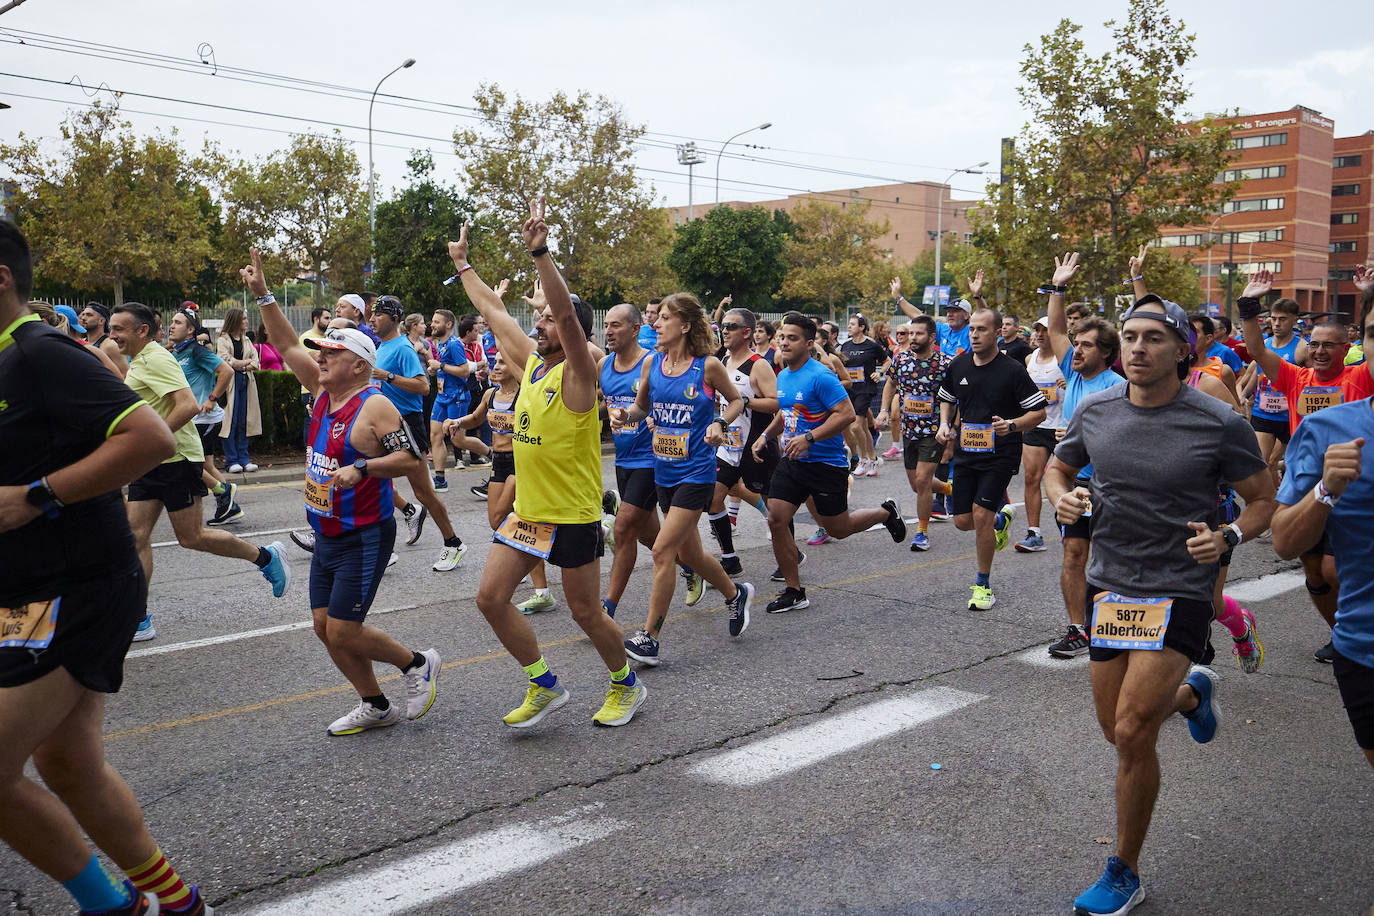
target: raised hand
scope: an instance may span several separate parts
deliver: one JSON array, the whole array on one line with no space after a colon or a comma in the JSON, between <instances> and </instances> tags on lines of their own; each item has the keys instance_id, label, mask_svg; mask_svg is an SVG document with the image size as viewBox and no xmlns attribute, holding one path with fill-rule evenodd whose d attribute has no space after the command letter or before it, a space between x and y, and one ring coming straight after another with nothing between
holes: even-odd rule
<instances>
[{"instance_id":1,"label":"raised hand","mask_svg":"<svg viewBox=\"0 0 1374 916\"><path fill-rule=\"evenodd\" d=\"M1338 496L1344 492L1348 485L1360 477L1361 471L1361 453L1365 440L1361 437L1349 442L1335 443L1329 446L1325 453L1322 481L1328 491L1334 496Z\"/></svg>"},{"instance_id":2,"label":"raised hand","mask_svg":"<svg viewBox=\"0 0 1374 916\"><path fill-rule=\"evenodd\" d=\"M546 204L545 197L541 194L538 198L530 201L530 215L522 227L522 233L527 249L531 251L547 245L548 228L545 220L546 214Z\"/></svg>"},{"instance_id":3,"label":"raised hand","mask_svg":"<svg viewBox=\"0 0 1374 916\"><path fill-rule=\"evenodd\" d=\"M542 310L547 304L547 300L542 289L542 285L540 280L536 275L533 296L523 296L521 297L529 306L537 311Z\"/></svg>"},{"instance_id":4,"label":"raised hand","mask_svg":"<svg viewBox=\"0 0 1374 916\"><path fill-rule=\"evenodd\" d=\"M1056 286L1067 285L1068 281L1076 274L1079 268L1079 253L1072 252L1065 255L1062 259L1058 257L1054 259L1055 267L1052 277L1052 284ZM1136 259L1132 259L1133 264Z\"/></svg>"},{"instance_id":5,"label":"raised hand","mask_svg":"<svg viewBox=\"0 0 1374 916\"><path fill-rule=\"evenodd\" d=\"M974 277L966 279L970 298L978 298L981 294L984 282L984 271L980 268L975 273Z\"/></svg>"},{"instance_id":6,"label":"raised hand","mask_svg":"<svg viewBox=\"0 0 1374 916\"><path fill-rule=\"evenodd\" d=\"M1143 244L1139 247L1138 255L1130 258L1128 264L1130 279L1134 280L1137 277L1143 277L1147 252L1147 246Z\"/></svg>"},{"instance_id":7,"label":"raised hand","mask_svg":"<svg viewBox=\"0 0 1374 916\"><path fill-rule=\"evenodd\" d=\"M260 298L268 295L269 290L263 274L260 253L258 248L254 247L250 249L251 263L238 271L241 277L255 298Z\"/></svg>"},{"instance_id":8,"label":"raised hand","mask_svg":"<svg viewBox=\"0 0 1374 916\"><path fill-rule=\"evenodd\" d=\"M900 277L894 277L890 283L890 293L894 299L901 297L902 282Z\"/></svg>"},{"instance_id":9,"label":"raised hand","mask_svg":"<svg viewBox=\"0 0 1374 916\"><path fill-rule=\"evenodd\" d=\"M465 221L461 228L458 241L448 241L448 250L455 267L460 269L467 266L469 253L469 233L471 226L470 221Z\"/></svg>"},{"instance_id":10,"label":"raised hand","mask_svg":"<svg viewBox=\"0 0 1374 916\"><path fill-rule=\"evenodd\" d=\"M1354 270L1354 284L1361 292L1365 292L1374 287L1374 267L1362 264L1357 266Z\"/></svg>"},{"instance_id":11,"label":"raised hand","mask_svg":"<svg viewBox=\"0 0 1374 916\"><path fill-rule=\"evenodd\" d=\"M498 297L503 299L509 288L511 282L509 278L503 278L498 284L495 290L495 292Z\"/></svg>"},{"instance_id":12,"label":"raised hand","mask_svg":"<svg viewBox=\"0 0 1374 916\"><path fill-rule=\"evenodd\" d=\"M1273 278L1271 271L1261 270L1249 278L1247 285L1241 295L1242 298L1261 298L1272 290Z\"/></svg>"}]
</instances>

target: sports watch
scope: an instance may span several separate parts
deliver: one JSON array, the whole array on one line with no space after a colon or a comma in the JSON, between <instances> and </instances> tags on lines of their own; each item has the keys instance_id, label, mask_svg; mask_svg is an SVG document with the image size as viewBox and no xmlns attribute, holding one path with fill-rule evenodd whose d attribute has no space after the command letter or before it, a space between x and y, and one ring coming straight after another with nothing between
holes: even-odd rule
<instances>
[{"instance_id":1,"label":"sports watch","mask_svg":"<svg viewBox=\"0 0 1374 916\"><path fill-rule=\"evenodd\" d=\"M358 458L353 464L353 466L360 474L364 478L368 476L367 459L365 458Z\"/></svg>"}]
</instances>

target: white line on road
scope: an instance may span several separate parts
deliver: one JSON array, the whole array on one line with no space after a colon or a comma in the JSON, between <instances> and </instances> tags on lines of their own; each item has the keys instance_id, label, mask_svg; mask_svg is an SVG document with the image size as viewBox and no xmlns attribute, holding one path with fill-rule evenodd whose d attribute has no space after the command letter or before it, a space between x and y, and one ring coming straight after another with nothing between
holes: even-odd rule
<instances>
[{"instance_id":1,"label":"white line on road","mask_svg":"<svg viewBox=\"0 0 1374 916\"><path fill-rule=\"evenodd\" d=\"M1305 582L1305 574L1301 571L1290 571L1264 576L1258 579L1227 586L1226 593L1238 602L1252 602L1268 599L1303 586Z\"/></svg>"},{"instance_id":2,"label":"white line on road","mask_svg":"<svg viewBox=\"0 0 1374 916\"><path fill-rule=\"evenodd\" d=\"M137 649L127 653L126 658L130 659L200 648L263 636L309 628L313 626L313 621L299 621L281 625L170 644ZM417 605L404 605L395 607L370 610L368 617L404 610L415 609Z\"/></svg>"},{"instance_id":3,"label":"white line on road","mask_svg":"<svg viewBox=\"0 0 1374 916\"><path fill-rule=\"evenodd\" d=\"M252 532L240 532L228 527L221 526L220 530L228 531L241 539L249 539L269 535L289 533L294 530L299 530L309 527L304 525ZM154 548L177 546L179 542L175 540L155 542L150 545Z\"/></svg>"},{"instance_id":4,"label":"white line on road","mask_svg":"<svg viewBox=\"0 0 1374 916\"><path fill-rule=\"evenodd\" d=\"M371 869L252 910L252 916L293 916L316 913L342 913L386 916L432 904L468 888L535 866L549 859L625 829L625 824L606 817L585 817L574 819L561 818L540 822L508 826L473 836L383 867Z\"/></svg>"},{"instance_id":5,"label":"white line on road","mask_svg":"<svg viewBox=\"0 0 1374 916\"><path fill-rule=\"evenodd\" d=\"M689 772L711 783L739 786L757 785L818 762L930 721L982 700L984 696L942 687L871 703L853 710L833 715L813 724L786 731L771 737L752 742L693 766Z\"/></svg>"},{"instance_id":6,"label":"white line on road","mask_svg":"<svg viewBox=\"0 0 1374 916\"><path fill-rule=\"evenodd\" d=\"M1050 668L1062 668L1066 669L1086 666L1089 662L1089 655L1085 653L1070 659L1063 659L1054 657L1049 654L1045 646L1039 646L1016 655L1017 660L1032 665Z\"/></svg>"},{"instance_id":7,"label":"white line on road","mask_svg":"<svg viewBox=\"0 0 1374 916\"><path fill-rule=\"evenodd\" d=\"M914 526L919 520L916 516L910 516L904 515L903 519L908 527ZM885 530L885 524L879 523L869 527L866 531L872 531ZM1020 508L1024 506L1023 502L1009 503L1013 508Z\"/></svg>"}]
</instances>

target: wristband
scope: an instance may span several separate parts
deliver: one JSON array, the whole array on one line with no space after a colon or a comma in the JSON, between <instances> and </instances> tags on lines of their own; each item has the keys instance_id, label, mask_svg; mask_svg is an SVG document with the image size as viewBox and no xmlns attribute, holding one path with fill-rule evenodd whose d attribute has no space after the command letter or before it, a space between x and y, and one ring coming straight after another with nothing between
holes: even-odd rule
<instances>
[{"instance_id":1,"label":"wristband","mask_svg":"<svg viewBox=\"0 0 1374 916\"><path fill-rule=\"evenodd\" d=\"M1332 494L1325 486L1319 478L1312 492L1314 500L1329 507L1333 507L1339 497Z\"/></svg>"},{"instance_id":2,"label":"wristband","mask_svg":"<svg viewBox=\"0 0 1374 916\"><path fill-rule=\"evenodd\" d=\"M1262 309L1262 303L1258 298L1241 296L1236 302L1237 310L1242 320L1254 319L1258 318Z\"/></svg>"},{"instance_id":3,"label":"wristband","mask_svg":"<svg viewBox=\"0 0 1374 916\"><path fill-rule=\"evenodd\" d=\"M530 250L529 253L532 258L536 258L548 254L549 250L548 245L542 245L537 248Z\"/></svg>"},{"instance_id":4,"label":"wristband","mask_svg":"<svg viewBox=\"0 0 1374 916\"><path fill-rule=\"evenodd\" d=\"M261 297L257 297L255 301L259 305L275 304L276 302L274 295L269 291L267 294Z\"/></svg>"},{"instance_id":5,"label":"wristband","mask_svg":"<svg viewBox=\"0 0 1374 916\"><path fill-rule=\"evenodd\" d=\"M1126 286L1132 285L1135 282L1143 281L1144 277L1142 275L1132 277L1125 281L1123 281L1121 285Z\"/></svg>"},{"instance_id":6,"label":"wristband","mask_svg":"<svg viewBox=\"0 0 1374 916\"><path fill-rule=\"evenodd\" d=\"M1067 285L1056 285L1051 283L1047 283L1042 285L1038 288L1037 292L1044 294L1064 294L1067 290Z\"/></svg>"},{"instance_id":7,"label":"wristband","mask_svg":"<svg viewBox=\"0 0 1374 916\"><path fill-rule=\"evenodd\" d=\"M724 432L728 432L728 424L724 421L722 417L716 417L707 425L715 424L719 424Z\"/></svg>"}]
</instances>

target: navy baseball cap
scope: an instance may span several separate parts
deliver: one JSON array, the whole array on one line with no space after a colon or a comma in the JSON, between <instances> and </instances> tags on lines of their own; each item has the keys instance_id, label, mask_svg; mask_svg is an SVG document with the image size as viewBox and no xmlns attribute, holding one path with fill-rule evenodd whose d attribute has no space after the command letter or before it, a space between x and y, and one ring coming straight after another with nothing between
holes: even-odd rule
<instances>
[{"instance_id":1,"label":"navy baseball cap","mask_svg":"<svg viewBox=\"0 0 1374 916\"><path fill-rule=\"evenodd\" d=\"M1189 344L1190 348L1196 348L1196 336L1186 312L1176 303L1163 299L1155 294L1148 294L1135 302L1122 318L1123 325L1132 318L1150 319L1159 321L1172 329L1182 341ZM1164 312L1150 311L1139 311L1143 306L1158 304L1163 308Z\"/></svg>"}]
</instances>

